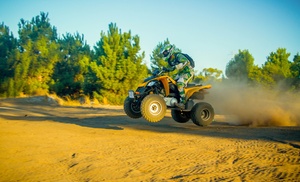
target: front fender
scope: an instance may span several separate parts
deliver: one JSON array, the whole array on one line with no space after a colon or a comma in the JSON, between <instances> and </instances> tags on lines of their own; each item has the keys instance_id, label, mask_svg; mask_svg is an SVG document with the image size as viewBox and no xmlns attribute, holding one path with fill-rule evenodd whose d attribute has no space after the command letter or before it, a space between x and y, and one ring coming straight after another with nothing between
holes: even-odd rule
<instances>
[{"instance_id":1,"label":"front fender","mask_svg":"<svg viewBox=\"0 0 300 182\"><path fill-rule=\"evenodd\" d=\"M173 84L177 84L176 83L173 79L168 76L161 76L154 78L142 83L138 86L140 88L145 87L149 84L148 83L154 80L157 80L161 82L164 88L166 96L168 96L170 93L169 82L172 82Z\"/></svg>"}]
</instances>

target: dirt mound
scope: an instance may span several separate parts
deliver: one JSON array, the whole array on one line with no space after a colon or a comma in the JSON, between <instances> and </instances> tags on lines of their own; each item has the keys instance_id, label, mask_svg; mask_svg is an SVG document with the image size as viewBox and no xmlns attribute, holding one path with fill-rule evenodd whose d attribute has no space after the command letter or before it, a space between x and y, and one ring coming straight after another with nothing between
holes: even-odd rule
<instances>
[{"instance_id":1,"label":"dirt mound","mask_svg":"<svg viewBox=\"0 0 300 182\"><path fill-rule=\"evenodd\" d=\"M59 100L54 98L55 97L49 96L34 96L32 97L14 98L0 99L0 104L7 103L21 105L47 105L58 106L59 104Z\"/></svg>"}]
</instances>

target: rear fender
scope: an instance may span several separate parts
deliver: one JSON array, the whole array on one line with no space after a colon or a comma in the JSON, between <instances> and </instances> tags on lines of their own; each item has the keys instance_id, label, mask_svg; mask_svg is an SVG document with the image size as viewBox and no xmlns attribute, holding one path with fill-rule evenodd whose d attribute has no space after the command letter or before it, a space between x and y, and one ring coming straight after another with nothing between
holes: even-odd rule
<instances>
[{"instance_id":1,"label":"rear fender","mask_svg":"<svg viewBox=\"0 0 300 182\"><path fill-rule=\"evenodd\" d=\"M186 100L187 100L196 92L206 89L209 89L213 86L209 85L205 85L201 86L196 86L183 89L185 90Z\"/></svg>"}]
</instances>

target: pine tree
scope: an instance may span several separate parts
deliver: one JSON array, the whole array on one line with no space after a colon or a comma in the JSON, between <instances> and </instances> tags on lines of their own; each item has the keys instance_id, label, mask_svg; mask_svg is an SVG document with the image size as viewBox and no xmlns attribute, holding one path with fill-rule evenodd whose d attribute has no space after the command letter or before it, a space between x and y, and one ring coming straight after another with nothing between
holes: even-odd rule
<instances>
[{"instance_id":1,"label":"pine tree","mask_svg":"<svg viewBox=\"0 0 300 182\"><path fill-rule=\"evenodd\" d=\"M0 26L0 96L5 97L11 97L15 96L14 87L14 83L12 79L14 75L14 67L13 67L17 50L17 40L10 31L8 27L3 24L5 23L1 23Z\"/></svg>"},{"instance_id":2,"label":"pine tree","mask_svg":"<svg viewBox=\"0 0 300 182\"><path fill-rule=\"evenodd\" d=\"M201 83L205 82L206 83L221 82L222 80L221 75L222 77L222 70L219 70L215 68L204 68L199 74L195 75L194 82L197 83Z\"/></svg>"},{"instance_id":3,"label":"pine tree","mask_svg":"<svg viewBox=\"0 0 300 182\"><path fill-rule=\"evenodd\" d=\"M293 61L291 64L291 68L289 69L291 69L292 77L292 81L293 87L299 91L300 91L300 54L298 53L294 56Z\"/></svg>"},{"instance_id":4,"label":"pine tree","mask_svg":"<svg viewBox=\"0 0 300 182\"><path fill-rule=\"evenodd\" d=\"M265 77L269 80L269 86L272 87L277 86L275 85L280 84L280 82L284 81L288 78L291 78L292 74L290 69L291 65L291 63L288 59L288 58L290 55L290 53L287 53L285 48L278 48L276 52L271 52L262 68L262 72Z\"/></svg>"},{"instance_id":5,"label":"pine tree","mask_svg":"<svg viewBox=\"0 0 300 182\"><path fill-rule=\"evenodd\" d=\"M61 96L71 96L72 100L77 98L84 93L84 86L85 76L88 72L88 66L90 63L91 57L91 53L89 45L84 40L84 36L77 33L74 36L69 33L65 34L67 35L63 35L63 38L59 40L60 50L61 55L59 60L56 64L52 78L51 89L57 94Z\"/></svg>"},{"instance_id":6,"label":"pine tree","mask_svg":"<svg viewBox=\"0 0 300 182\"><path fill-rule=\"evenodd\" d=\"M228 78L229 79L240 82L248 83L250 79L249 76L253 70L254 66L254 59L252 55L250 54L248 50L239 50L239 53L235 55L233 59L229 61L226 67L225 73Z\"/></svg>"},{"instance_id":7,"label":"pine tree","mask_svg":"<svg viewBox=\"0 0 300 182\"><path fill-rule=\"evenodd\" d=\"M52 27L49 21L48 14L41 12L41 14L32 19L31 22L21 19L19 26L19 37L20 57L15 67L15 81L17 86L16 88L18 92L22 92L29 95L36 94L44 94L48 92L49 87L48 85L51 79L55 64L58 60L59 56L59 51L57 41L57 32L55 27Z\"/></svg>"},{"instance_id":8,"label":"pine tree","mask_svg":"<svg viewBox=\"0 0 300 182\"><path fill-rule=\"evenodd\" d=\"M97 91L99 95L98 98L102 103L122 104L127 95L128 90L133 89L141 82L147 73L147 68L145 64L143 64L144 52L141 54L139 54L140 48L139 44L140 40L138 36L132 36L130 31L128 32L122 33L115 24L111 23L108 31L106 35L102 30L100 41L96 43L95 50L95 60L91 64L91 68L99 80L98 84L100 85L101 89Z\"/></svg>"},{"instance_id":9,"label":"pine tree","mask_svg":"<svg viewBox=\"0 0 300 182\"><path fill-rule=\"evenodd\" d=\"M165 45L170 44L170 42L167 38L163 43L160 42L154 49L152 52L151 59L151 67L152 71L156 70L157 69L161 69L163 67L168 67L168 63L162 58L162 54L161 56L160 53L162 49Z\"/></svg>"}]
</instances>

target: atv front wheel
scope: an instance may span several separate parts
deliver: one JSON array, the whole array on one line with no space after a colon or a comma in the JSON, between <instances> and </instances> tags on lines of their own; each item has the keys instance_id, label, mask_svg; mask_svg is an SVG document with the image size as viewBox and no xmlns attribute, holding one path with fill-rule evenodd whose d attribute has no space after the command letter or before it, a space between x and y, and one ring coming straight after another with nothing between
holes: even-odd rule
<instances>
[{"instance_id":1,"label":"atv front wheel","mask_svg":"<svg viewBox=\"0 0 300 182\"><path fill-rule=\"evenodd\" d=\"M140 104L139 104L135 102L134 103L134 99L127 97L124 102L124 110L127 115L132 118L138 118L142 117L141 111L140 108Z\"/></svg>"},{"instance_id":2,"label":"atv front wheel","mask_svg":"<svg viewBox=\"0 0 300 182\"><path fill-rule=\"evenodd\" d=\"M150 94L144 98L141 104L141 112L143 116L147 121L152 122L158 122L164 118L166 111L166 104L163 98L160 96L156 94Z\"/></svg>"},{"instance_id":3,"label":"atv front wheel","mask_svg":"<svg viewBox=\"0 0 300 182\"><path fill-rule=\"evenodd\" d=\"M199 102L201 103L198 103L192 108L191 113L191 118L194 124L195 124L199 126L207 126L213 121L214 117L214 110L212 106L208 103L204 102Z\"/></svg>"},{"instance_id":4,"label":"atv front wheel","mask_svg":"<svg viewBox=\"0 0 300 182\"><path fill-rule=\"evenodd\" d=\"M190 112L184 112L180 110L178 110L172 109L171 111L171 115L174 120L179 123L185 123L189 121L190 119Z\"/></svg>"}]
</instances>

